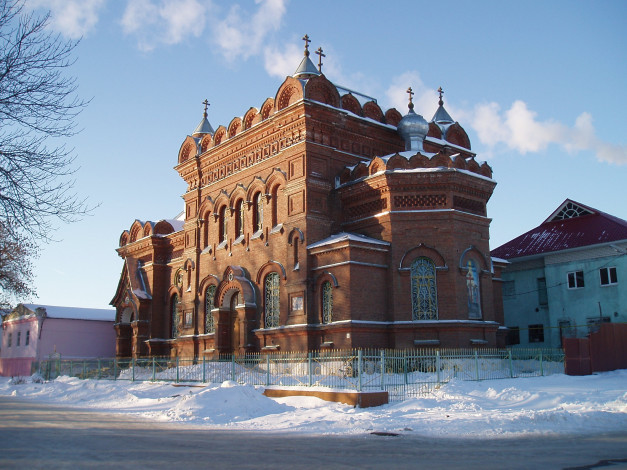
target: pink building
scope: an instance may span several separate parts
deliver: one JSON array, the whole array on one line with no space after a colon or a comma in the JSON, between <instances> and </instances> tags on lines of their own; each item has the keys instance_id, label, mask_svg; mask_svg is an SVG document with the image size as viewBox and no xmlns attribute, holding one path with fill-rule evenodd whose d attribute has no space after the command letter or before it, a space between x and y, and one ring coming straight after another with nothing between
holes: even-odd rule
<instances>
[{"instance_id":1,"label":"pink building","mask_svg":"<svg viewBox=\"0 0 627 470\"><path fill-rule=\"evenodd\" d=\"M114 327L115 309L95 309L25 304L20 304L5 317L2 323L2 336L0 354L0 376L17 376L30 375L32 363L50 357L53 353L65 358L78 358L111 357L115 356L115 332Z\"/></svg>"}]
</instances>

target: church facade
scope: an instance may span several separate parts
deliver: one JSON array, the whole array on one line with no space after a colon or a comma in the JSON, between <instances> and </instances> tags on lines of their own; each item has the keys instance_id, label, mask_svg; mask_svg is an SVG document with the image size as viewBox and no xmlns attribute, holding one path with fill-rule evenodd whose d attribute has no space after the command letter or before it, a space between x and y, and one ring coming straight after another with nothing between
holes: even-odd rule
<instances>
[{"instance_id":1,"label":"church facade","mask_svg":"<svg viewBox=\"0 0 627 470\"><path fill-rule=\"evenodd\" d=\"M383 348L496 346L501 339L499 328L503 324L499 268L490 257L487 203L496 184L490 166L476 162L467 134L447 113L442 102L430 123L414 112L409 89L409 112L404 116L395 109L383 110L374 99L335 85L312 63L307 46L304 57L293 76L286 77L273 98L214 130L207 119L207 109L196 130L181 143L176 169L187 185L184 213L174 220L136 221L121 235L117 251L125 263L112 304L116 309L116 354L120 357L155 355L197 357L257 351L317 350L323 348Z\"/></svg>"}]
</instances>

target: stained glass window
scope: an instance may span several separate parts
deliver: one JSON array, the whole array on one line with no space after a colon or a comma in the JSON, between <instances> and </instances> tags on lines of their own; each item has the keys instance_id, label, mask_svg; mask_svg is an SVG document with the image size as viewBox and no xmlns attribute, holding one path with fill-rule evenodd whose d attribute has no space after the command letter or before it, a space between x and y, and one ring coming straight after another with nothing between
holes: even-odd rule
<instances>
[{"instance_id":1,"label":"stained glass window","mask_svg":"<svg viewBox=\"0 0 627 470\"><path fill-rule=\"evenodd\" d=\"M172 298L171 307L171 337L176 338L179 333L179 319L178 306L179 300L178 295L175 294Z\"/></svg>"},{"instance_id":2,"label":"stained glass window","mask_svg":"<svg viewBox=\"0 0 627 470\"><path fill-rule=\"evenodd\" d=\"M411 275L412 316L412 320L434 320L438 318L437 301L436 274L434 262L430 259L425 257L419 257L412 263L410 271Z\"/></svg>"},{"instance_id":3,"label":"stained glass window","mask_svg":"<svg viewBox=\"0 0 627 470\"><path fill-rule=\"evenodd\" d=\"M205 295L205 332L206 334L215 332L214 318L212 312L213 307L214 309L214 300L216 289L216 285L212 285L207 288Z\"/></svg>"},{"instance_id":4,"label":"stained glass window","mask_svg":"<svg viewBox=\"0 0 627 470\"><path fill-rule=\"evenodd\" d=\"M468 307L468 319L482 319L481 305L480 290L481 290L480 285L479 271L477 263L473 260L468 260L467 264L466 281L467 293L468 299L467 303Z\"/></svg>"},{"instance_id":5,"label":"stained glass window","mask_svg":"<svg viewBox=\"0 0 627 470\"><path fill-rule=\"evenodd\" d=\"M279 327L279 277L278 273L271 273L266 276L265 283L265 328Z\"/></svg>"},{"instance_id":6,"label":"stained glass window","mask_svg":"<svg viewBox=\"0 0 627 470\"><path fill-rule=\"evenodd\" d=\"M332 287L330 281L325 281L322 285L322 323L332 323L332 312L333 306Z\"/></svg>"}]
</instances>

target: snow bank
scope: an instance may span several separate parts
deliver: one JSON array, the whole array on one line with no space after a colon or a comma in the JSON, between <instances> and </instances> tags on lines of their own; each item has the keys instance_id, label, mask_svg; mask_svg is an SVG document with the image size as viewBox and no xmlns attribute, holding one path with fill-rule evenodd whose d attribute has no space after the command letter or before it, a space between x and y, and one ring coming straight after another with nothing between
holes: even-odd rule
<instances>
[{"instance_id":1,"label":"snow bank","mask_svg":"<svg viewBox=\"0 0 627 470\"><path fill-rule=\"evenodd\" d=\"M262 394L263 388L228 382L203 386L177 386L165 383L81 380L62 376L51 383L10 383L9 378L0 378L0 395L133 415L163 421L173 421L211 428L274 431L308 434L352 434L376 431L383 432L410 433L424 436L477 437L541 434L573 434L627 431L627 370L580 377L561 375L476 382L453 380L424 398L415 398L376 408L360 409L311 397L268 398Z\"/></svg>"}]
</instances>

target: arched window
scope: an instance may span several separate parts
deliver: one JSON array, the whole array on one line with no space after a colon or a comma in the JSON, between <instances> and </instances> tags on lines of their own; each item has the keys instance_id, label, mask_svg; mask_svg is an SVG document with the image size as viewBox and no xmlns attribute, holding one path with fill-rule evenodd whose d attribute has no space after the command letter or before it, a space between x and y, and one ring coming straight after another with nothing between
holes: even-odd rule
<instances>
[{"instance_id":1,"label":"arched window","mask_svg":"<svg viewBox=\"0 0 627 470\"><path fill-rule=\"evenodd\" d=\"M431 259L424 257L416 258L410 267L411 279L412 315L412 320L434 320L438 318L436 277L435 264Z\"/></svg>"},{"instance_id":2,"label":"arched window","mask_svg":"<svg viewBox=\"0 0 627 470\"><path fill-rule=\"evenodd\" d=\"M177 294L172 297L171 304L171 337L174 338L178 337L179 333L179 315L178 310L179 298Z\"/></svg>"},{"instance_id":3,"label":"arched window","mask_svg":"<svg viewBox=\"0 0 627 470\"><path fill-rule=\"evenodd\" d=\"M205 334L211 333L215 333L215 329L214 318L212 312L214 308L214 301L216 289L216 285L211 285L206 289L205 298Z\"/></svg>"},{"instance_id":4,"label":"arched window","mask_svg":"<svg viewBox=\"0 0 627 470\"><path fill-rule=\"evenodd\" d=\"M331 323L332 321L333 299L331 282L325 281L322 285L321 294L322 316L322 323Z\"/></svg>"},{"instance_id":5,"label":"arched window","mask_svg":"<svg viewBox=\"0 0 627 470\"><path fill-rule=\"evenodd\" d=\"M226 242L228 234L228 214L227 207L223 206L220 210L219 215L219 242L221 243Z\"/></svg>"},{"instance_id":6,"label":"arched window","mask_svg":"<svg viewBox=\"0 0 627 470\"><path fill-rule=\"evenodd\" d=\"M261 192L259 192L254 196L253 207L254 211L253 214L254 219L253 220L253 224L254 232L260 232L263 228L263 197Z\"/></svg>"},{"instance_id":7,"label":"arched window","mask_svg":"<svg viewBox=\"0 0 627 470\"><path fill-rule=\"evenodd\" d=\"M235 233L236 239L244 235L244 210L243 201L239 200L236 204L235 219Z\"/></svg>"},{"instance_id":8,"label":"arched window","mask_svg":"<svg viewBox=\"0 0 627 470\"><path fill-rule=\"evenodd\" d=\"M265 279L265 328L279 327L279 277L278 273L273 272L267 275Z\"/></svg>"}]
</instances>

